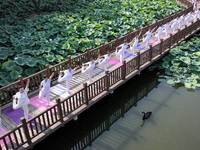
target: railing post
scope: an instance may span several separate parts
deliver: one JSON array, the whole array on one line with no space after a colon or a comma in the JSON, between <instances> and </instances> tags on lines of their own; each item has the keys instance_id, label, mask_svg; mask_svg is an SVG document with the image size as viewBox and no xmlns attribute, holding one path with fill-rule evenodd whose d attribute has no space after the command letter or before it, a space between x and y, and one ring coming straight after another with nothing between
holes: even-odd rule
<instances>
[{"instance_id":1,"label":"railing post","mask_svg":"<svg viewBox=\"0 0 200 150\"><path fill-rule=\"evenodd\" d=\"M22 127L26 138L29 145L33 144L32 143L28 129L26 121L27 120L23 117L24 118L20 118L21 124L22 122Z\"/></svg>"},{"instance_id":2,"label":"railing post","mask_svg":"<svg viewBox=\"0 0 200 150\"><path fill-rule=\"evenodd\" d=\"M178 32L176 42L178 45L180 34L180 29L178 29L178 30L177 34Z\"/></svg>"},{"instance_id":3,"label":"railing post","mask_svg":"<svg viewBox=\"0 0 200 150\"><path fill-rule=\"evenodd\" d=\"M20 82L20 86L21 84L24 88L24 83L23 79L21 75L18 76Z\"/></svg>"},{"instance_id":4,"label":"railing post","mask_svg":"<svg viewBox=\"0 0 200 150\"><path fill-rule=\"evenodd\" d=\"M83 83L84 91L84 100L86 103L87 106L89 103L89 101L87 89L87 83Z\"/></svg>"},{"instance_id":5,"label":"railing post","mask_svg":"<svg viewBox=\"0 0 200 150\"><path fill-rule=\"evenodd\" d=\"M137 66L138 64L137 69L140 70L140 52L137 52Z\"/></svg>"},{"instance_id":6,"label":"railing post","mask_svg":"<svg viewBox=\"0 0 200 150\"><path fill-rule=\"evenodd\" d=\"M169 48L171 48L173 44L172 37L174 35L170 34L170 41Z\"/></svg>"},{"instance_id":7,"label":"railing post","mask_svg":"<svg viewBox=\"0 0 200 150\"><path fill-rule=\"evenodd\" d=\"M57 108L58 115L59 117L61 122L63 122L63 116L61 106L60 98L58 98L57 100L56 98Z\"/></svg>"},{"instance_id":8,"label":"railing post","mask_svg":"<svg viewBox=\"0 0 200 150\"><path fill-rule=\"evenodd\" d=\"M126 74L126 61L124 60L122 64L122 68L121 72L122 74L121 73L122 79L123 80L125 80Z\"/></svg>"},{"instance_id":9,"label":"railing post","mask_svg":"<svg viewBox=\"0 0 200 150\"><path fill-rule=\"evenodd\" d=\"M91 58L91 54L89 48L87 51L87 56L89 62Z\"/></svg>"},{"instance_id":10,"label":"railing post","mask_svg":"<svg viewBox=\"0 0 200 150\"><path fill-rule=\"evenodd\" d=\"M106 91L109 91L109 71L107 71L109 70L105 71L105 83Z\"/></svg>"},{"instance_id":11,"label":"railing post","mask_svg":"<svg viewBox=\"0 0 200 150\"><path fill-rule=\"evenodd\" d=\"M163 50L163 39L161 39L160 46L160 54L162 54Z\"/></svg>"},{"instance_id":12,"label":"railing post","mask_svg":"<svg viewBox=\"0 0 200 150\"><path fill-rule=\"evenodd\" d=\"M115 46L115 47L119 46L118 36L117 38L116 36L116 38L115 41L116 39Z\"/></svg>"},{"instance_id":13,"label":"railing post","mask_svg":"<svg viewBox=\"0 0 200 150\"><path fill-rule=\"evenodd\" d=\"M46 68L48 79L50 76L50 72L49 65L47 63Z\"/></svg>"},{"instance_id":14,"label":"railing post","mask_svg":"<svg viewBox=\"0 0 200 150\"><path fill-rule=\"evenodd\" d=\"M152 55L153 49L152 48L152 44L150 44L150 48L149 53L150 61L152 61Z\"/></svg>"},{"instance_id":15,"label":"railing post","mask_svg":"<svg viewBox=\"0 0 200 150\"><path fill-rule=\"evenodd\" d=\"M69 68L70 67L72 67L71 56L69 54L68 59Z\"/></svg>"},{"instance_id":16,"label":"railing post","mask_svg":"<svg viewBox=\"0 0 200 150\"><path fill-rule=\"evenodd\" d=\"M128 31L127 37L127 41L129 44L130 40L130 31Z\"/></svg>"},{"instance_id":17,"label":"railing post","mask_svg":"<svg viewBox=\"0 0 200 150\"><path fill-rule=\"evenodd\" d=\"M104 55L106 53L105 50L105 44L106 43L102 42L102 51L101 55Z\"/></svg>"}]
</instances>

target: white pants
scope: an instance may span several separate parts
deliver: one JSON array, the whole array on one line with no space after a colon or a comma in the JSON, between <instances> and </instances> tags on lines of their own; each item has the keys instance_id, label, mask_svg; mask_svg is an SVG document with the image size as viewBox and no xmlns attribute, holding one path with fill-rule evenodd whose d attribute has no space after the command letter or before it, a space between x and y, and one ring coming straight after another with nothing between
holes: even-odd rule
<instances>
[{"instance_id":1,"label":"white pants","mask_svg":"<svg viewBox=\"0 0 200 150\"><path fill-rule=\"evenodd\" d=\"M39 95L39 99L42 99L46 94L46 98L47 102L46 105L50 105L50 89L45 89L43 90L44 89L40 90Z\"/></svg>"},{"instance_id":2,"label":"white pants","mask_svg":"<svg viewBox=\"0 0 200 150\"><path fill-rule=\"evenodd\" d=\"M168 29L165 29L165 34L167 38L168 35Z\"/></svg>"},{"instance_id":3,"label":"white pants","mask_svg":"<svg viewBox=\"0 0 200 150\"><path fill-rule=\"evenodd\" d=\"M124 55L125 51L118 50L120 51L116 52L118 51L115 51L115 54L120 56L120 62L123 63L124 59Z\"/></svg>"},{"instance_id":4,"label":"white pants","mask_svg":"<svg viewBox=\"0 0 200 150\"><path fill-rule=\"evenodd\" d=\"M146 46L145 46L148 50L150 42L150 38L143 38L143 42L146 42Z\"/></svg>"},{"instance_id":5,"label":"white pants","mask_svg":"<svg viewBox=\"0 0 200 150\"><path fill-rule=\"evenodd\" d=\"M24 116L27 121L28 119L28 104L24 104L22 107L22 108L24 112Z\"/></svg>"},{"instance_id":6,"label":"white pants","mask_svg":"<svg viewBox=\"0 0 200 150\"><path fill-rule=\"evenodd\" d=\"M87 73L89 76L89 83L93 82L92 81L92 73L93 69L92 71L90 67L87 67L84 71L84 66L82 66L82 71L81 69L82 73Z\"/></svg>"},{"instance_id":7,"label":"white pants","mask_svg":"<svg viewBox=\"0 0 200 150\"><path fill-rule=\"evenodd\" d=\"M99 66L104 65L105 67L105 72L107 69L108 65L108 61L105 59L101 60L103 61L99 60Z\"/></svg>"},{"instance_id":8,"label":"white pants","mask_svg":"<svg viewBox=\"0 0 200 150\"><path fill-rule=\"evenodd\" d=\"M133 52L133 56L134 56L137 46L138 45L133 45L131 48L131 49Z\"/></svg>"},{"instance_id":9,"label":"white pants","mask_svg":"<svg viewBox=\"0 0 200 150\"><path fill-rule=\"evenodd\" d=\"M159 43L161 40L161 34L157 34L157 39Z\"/></svg>"}]
</instances>

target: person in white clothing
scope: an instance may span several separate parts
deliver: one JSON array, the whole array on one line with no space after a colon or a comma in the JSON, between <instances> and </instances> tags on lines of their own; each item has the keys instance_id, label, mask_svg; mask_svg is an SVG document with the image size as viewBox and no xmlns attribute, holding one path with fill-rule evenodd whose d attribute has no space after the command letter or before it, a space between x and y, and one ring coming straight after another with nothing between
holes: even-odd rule
<instances>
[{"instance_id":1,"label":"person in white clothing","mask_svg":"<svg viewBox=\"0 0 200 150\"><path fill-rule=\"evenodd\" d=\"M87 73L89 76L89 84L92 83L92 73L95 67L95 65L97 61L94 60L94 58L91 58L91 61L82 65L81 73L82 72L83 73ZM86 66L89 65L85 70L84 66Z\"/></svg>"},{"instance_id":2,"label":"person in white clothing","mask_svg":"<svg viewBox=\"0 0 200 150\"><path fill-rule=\"evenodd\" d=\"M108 52L107 50L107 54L106 54L102 56L99 55L98 60L99 58L99 64L98 62L99 66L104 65L105 67L105 72L107 69L109 60L110 60L112 55L109 50Z\"/></svg>"},{"instance_id":3,"label":"person in white clothing","mask_svg":"<svg viewBox=\"0 0 200 150\"><path fill-rule=\"evenodd\" d=\"M192 16L191 12L189 13L188 14L185 18L186 25L188 25L192 18Z\"/></svg>"},{"instance_id":4,"label":"person in white clothing","mask_svg":"<svg viewBox=\"0 0 200 150\"><path fill-rule=\"evenodd\" d=\"M196 0L192 0L193 4L193 11L194 11L198 9L198 5Z\"/></svg>"},{"instance_id":5,"label":"person in white clothing","mask_svg":"<svg viewBox=\"0 0 200 150\"><path fill-rule=\"evenodd\" d=\"M28 87L30 82L30 79L28 79L26 83L26 86L24 90L24 87L22 85L18 85L19 90L20 91L16 93L13 97L13 109L15 110L21 108L22 108L24 112L24 116L27 121L28 119L28 105L30 102L28 101L30 101L27 95L28 91L29 91Z\"/></svg>"},{"instance_id":6,"label":"person in white clothing","mask_svg":"<svg viewBox=\"0 0 200 150\"><path fill-rule=\"evenodd\" d=\"M141 33L142 33L142 29L138 35L136 35L135 39L134 37L130 43L131 51L133 52L133 56L134 55L137 48L137 47Z\"/></svg>"},{"instance_id":7,"label":"person in white clothing","mask_svg":"<svg viewBox=\"0 0 200 150\"><path fill-rule=\"evenodd\" d=\"M161 37L163 30L163 28L162 23L157 30L157 33L156 36L159 43L161 41Z\"/></svg>"},{"instance_id":8,"label":"person in white clothing","mask_svg":"<svg viewBox=\"0 0 200 150\"><path fill-rule=\"evenodd\" d=\"M178 24L179 29L181 29L182 25L183 25L184 17L185 16L181 16L178 20L177 22Z\"/></svg>"},{"instance_id":9,"label":"person in white clothing","mask_svg":"<svg viewBox=\"0 0 200 150\"><path fill-rule=\"evenodd\" d=\"M120 56L120 62L123 63L124 59L124 54L126 50L128 45L130 44L126 42L125 43L120 45L117 47L116 48L115 54L118 56Z\"/></svg>"},{"instance_id":10,"label":"person in white clothing","mask_svg":"<svg viewBox=\"0 0 200 150\"><path fill-rule=\"evenodd\" d=\"M149 28L148 32L146 32L143 36L143 42L146 42L146 44L145 48L148 49L149 48L150 40L152 33L155 31L156 27L155 28L151 30L151 28ZM144 39L145 34L146 36Z\"/></svg>"},{"instance_id":11,"label":"person in white clothing","mask_svg":"<svg viewBox=\"0 0 200 150\"><path fill-rule=\"evenodd\" d=\"M170 27L170 23L166 23L164 26L164 31L167 38L168 34Z\"/></svg>"},{"instance_id":12,"label":"person in white clothing","mask_svg":"<svg viewBox=\"0 0 200 150\"><path fill-rule=\"evenodd\" d=\"M70 67L69 66L68 70L60 71L60 74L58 78L58 82L61 82L66 81L66 85L67 91L70 95L71 94L70 89L70 82L72 79L72 75L73 77L74 71L75 71L79 68L81 67L78 66L73 69Z\"/></svg>"},{"instance_id":13,"label":"person in white clothing","mask_svg":"<svg viewBox=\"0 0 200 150\"><path fill-rule=\"evenodd\" d=\"M50 90L51 80L54 75L54 71L48 79L48 76L44 75L43 78L43 80L40 85L39 90L39 99L42 99L45 95L46 97L46 101L47 99L46 105L47 107L50 106Z\"/></svg>"},{"instance_id":14,"label":"person in white clothing","mask_svg":"<svg viewBox=\"0 0 200 150\"><path fill-rule=\"evenodd\" d=\"M176 30L178 25L178 18L177 18L173 20L171 24L172 32L173 33L175 33Z\"/></svg>"},{"instance_id":15,"label":"person in white clothing","mask_svg":"<svg viewBox=\"0 0 200 150\"><path fill-rule=\"evenodd\" d=\"M200 18L200 9L195 12L193 17L194 21L197 21L198 18Z\"/></svg>"}]
</instances>

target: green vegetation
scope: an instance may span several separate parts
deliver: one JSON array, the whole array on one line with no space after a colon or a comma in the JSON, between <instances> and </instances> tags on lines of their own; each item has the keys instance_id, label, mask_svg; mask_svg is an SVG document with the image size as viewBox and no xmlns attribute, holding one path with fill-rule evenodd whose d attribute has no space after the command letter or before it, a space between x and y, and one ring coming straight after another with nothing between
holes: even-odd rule
<instances>
[{"instance_id":1,"label":"green vegetation","mask_svg":"<svg viewBox=\"0 0 200 150\"><path fill-rule=\"evenodd\" d=\"M171 84L175 84L175 88L182 85L189 89L200 89L200 51L199 53L200 45L200 34L196 34L195 36L186 42L186 41L183 42L178 46L170 50L170 54L163 59L163 61L162 65L165 69L165 76L161 75L160 77L161 77L160 81L164 81L163 80L168 78L167 83Z\"/></svg>"},{"instance_id":2,"label":"green vegetation","mask_svg":"<svg viewBox=\"0 0 200 150\"><path fill-rule=\"evenodd\" d=\"M52 65L58 63L67 59L67 55L71 55L73 56L82 53L87 49L91 49L98 46L103 42L107 42L116 38L116 36L120 37L129 31L133 31L140 27L142 27L149 23L151 23L164 17L183 9L183 6L179 5L175 0L165 1L167 0L153 0L149 1L133 0L80 0L72 1L68 0L64 3L58 5L54 3L57 0L41 1L40 7L42 12L47 11L52 14L35 16L35 19L25 19L35 10L33 3L28 0L22 0L18 1L8 0L6 1L0 0L1 21L0 22L0 69L0 86L4 86L16 80L20 74L24 77L43 69L46 64ZM57 10L57 12L51 12Z\"/></svg>"}]
</instances>

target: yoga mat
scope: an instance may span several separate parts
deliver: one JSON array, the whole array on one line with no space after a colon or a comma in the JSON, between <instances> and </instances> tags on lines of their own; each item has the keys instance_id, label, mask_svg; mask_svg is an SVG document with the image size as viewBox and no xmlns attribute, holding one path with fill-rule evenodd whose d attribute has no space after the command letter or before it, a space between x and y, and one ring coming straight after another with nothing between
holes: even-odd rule
<instances>
[{"instance_id":1,"label":"yoga mat","mask_svg":"<svg viewBox=\"0 0 200 150\"><path fill-rule=\"evenodd\" d=\"M166 39L168 37L162 36L161 37L162 39ZM155 34L154 37L156 37Z\"/></svg>"},{"instance_id":2,"label":"yoga mat","mask_svg":"<svg viewBox=\"0 0 200 150\"><path fill-rule=\"evenodd\" d=\"M24 117L24 111L21 109L14 110L12 107L12 105L10 106L3 111L5 115L15 122L15 123L19 125L21 123L20 118ZM31 117L32 116L28 116L29 120Z\"/></svg>"},{"instance_id":3,"label":"yoga mat","mask_svg":"<svg viewBox=\"0 0 200 150\"><path fill-rule=\"evenodd\" d=\"M153 40L150 40L150 43L155 44L159 43L158 42Z\"/></svg>"},{"instance_id":4,"label":"yoga mat","mask_svg":"<svg viewBox=\"0 0 200 150\"><path fill-rule=\"evenodd\" d=\"M58 84L50 88L50 91L58 95L62 95L62 94L66 93L66 91L67 89L60 84Z\"/></svg>"},{"instance_id":5,"label":"yoga mat","mask_svg":"<svg viewBox=\"0 0 200 150\"><path fill-rule=\"evenodd\" d=\"M116 66L121 66L123 64L121 62L113 59L110 59L109 62L111 64L118 65Z\"/></svg>"},{"instance_id":6,"label":"yoga mat","mask_svg":"<svg viewBox=\"0 0 200 150\"><path fill-rule=\"evenodd\" d=\"M46 100L47 99L43 98L40 100L37 95L36 97L34 97L30 99L30 103L42 111L46 110L48 107L46 105ZM51 101L50 102L50 106L54 105L55 103Z\"/></svg>"},{"instance_id":7,"label":"yoga mat","mask_svg":"<svg viewBox=\"0 0 200 150\"><path fill-rule=\"evenodd\" d=\"M138 49L147 50L145 47L146 46L141 46L139 43L137 46Z\"/></svg>"},{"instance_id":8,"label":"yoga mat","mask_svg":"<svg viewBox=\"0 0 200 150\"><path fill-rule=\"evenodd\" d=\"M9 137L7 135L5 139L7 144L10 143ZM7 131L3 128L1 126L1 128L3 135L7 133ZM4 144L3 140L0 140L0 144L2 148L4 145ZM13 140L14 139L11 135L11 140Z\"/></svg>"},{"instance_id":9,"label":"yoga mat","mask_svg":"<svg viewBox=\"0 0 200 150\"><path fill-rule=\"evenodd\" d=\"M126 51L124 52L125 56L129 57L133 57L133 54L129 53Z\"/></svg>"}]
</instances>

